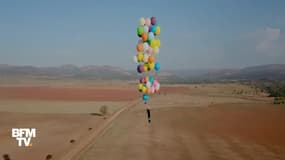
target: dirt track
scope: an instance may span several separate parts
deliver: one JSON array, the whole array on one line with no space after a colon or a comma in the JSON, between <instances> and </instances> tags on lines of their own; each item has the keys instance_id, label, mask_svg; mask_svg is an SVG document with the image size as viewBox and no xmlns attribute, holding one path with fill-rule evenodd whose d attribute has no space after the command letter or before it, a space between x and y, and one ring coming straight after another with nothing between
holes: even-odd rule
<instances>
[{"instance_id":1,"label":"dirt track","mask_svg":"<svg viewBox=\"0 0 285 160\"><path fill-rule=\"evenodd\" d=\"M146 122L146 116L142 105L131 109L123 114L115 121L110 129L96 141L96 142L86 153L82 155L81 160L94 160L92 159L105 160L148 159L152 160L165 159L197 160L228 159L234 160L243 159L266 160L285 159L285 127L283 123L285 120L285 108L275 106L266 104L257 105L238 104L216 105L208 107L172 107L152 109L153 122L149 126Z\"/></svg>"}]
</instances>

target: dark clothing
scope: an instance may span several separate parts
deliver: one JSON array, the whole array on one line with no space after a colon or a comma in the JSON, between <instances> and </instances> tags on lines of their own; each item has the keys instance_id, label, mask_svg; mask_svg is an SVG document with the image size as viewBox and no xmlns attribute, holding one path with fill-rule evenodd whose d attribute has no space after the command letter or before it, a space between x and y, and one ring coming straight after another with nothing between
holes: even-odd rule
<instances>
[{"instance_id":1,"label":"dark clothing","mask_svg":"<svg viewBox=\"0 0 285 160\"><path fill-rule=\"evenodd\" d=\"M151 120L150 115L151 117L150 113L150 109L147 108L146 110L147 112L148 121L150 124Z\"/></svg>"}]
</instances>

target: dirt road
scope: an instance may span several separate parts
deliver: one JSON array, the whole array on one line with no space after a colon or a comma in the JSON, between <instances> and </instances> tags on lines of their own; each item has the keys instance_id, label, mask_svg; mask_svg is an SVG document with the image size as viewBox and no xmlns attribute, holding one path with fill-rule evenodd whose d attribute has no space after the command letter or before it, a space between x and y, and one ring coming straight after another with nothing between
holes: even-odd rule
<instances>
[{"instance_id":1,"label":"dirt road","mask_svg":"<svg viewBox=\"0 0 285 160\"><path fill-rule=\"evenodd\" d=\"M80 160L91 160L95 159L100 160L131 160L135 159L148 160L172 159L191 160L206 160L225 159L238 160L242 159L257 160L266 160L285 159L285 108L267 104L226 104L212 105L208 107L177 107L155 108L152 111L153 122L149 125L146 121L146 115L142 104L123 113L112 125L109 130L97 139L95 144L86 152L81 156Z\"/></svg>"}]
</instances>

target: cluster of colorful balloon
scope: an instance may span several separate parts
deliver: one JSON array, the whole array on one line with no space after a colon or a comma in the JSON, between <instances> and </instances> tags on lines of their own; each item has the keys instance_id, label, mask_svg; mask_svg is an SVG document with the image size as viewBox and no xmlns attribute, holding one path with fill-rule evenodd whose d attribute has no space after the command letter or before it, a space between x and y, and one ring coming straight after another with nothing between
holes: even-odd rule
<instances>
[{"instance_id":1,"label":"cluster of colorful balloon","mask_svg":"<svg viewBox=\"0 0 285 160\"><path fill-rule=\"evenodd\" d=\"M141 38L138 42L136 47L137 51L138 52L136 56L134 56L134 62L139 63L136 71L140 73L145 72L156 69L156 71L160 70L160 65L159 63L155 61L155 57L159 52L160 45L160 41L157 37L160 33L160 26L157 25L156 18L154 17L150 17L152 18L140 18L139 23L139 25L137 29L137 35Z\"/></svg>"},{"instance_id":2,"label":"cluster of colorful balloon","mask_svg":"<svg viewBox=\"0 0 285 160\"><path fill-rule=\"evenodd\" d=\"M143 93L146 94L150 94L158 92L158 91L160 87L160 85L157 79L152 76L147 76L140 78L140 80L138 86L138 90Z\"/></svg>"},{"instance_id":3,"label":"cluster of colorful balloon","mask_svg":"<svg viewBox=\"0 0 285 160\"><path fill-rule=\"evenodd\" d=\"M160 26L157 25L157 22L155 17L150 17L152 18L140 18L139 23L139 25L137 29L137 34L140 38L138 42L136 47L137 51L137 55L135 56L134 57L134 61L138 64L137 68L137 72L140 73L147 72L152 70L159 71L160 69L160 63L156 62L155 57L159 52L160 45L160 41L157 36L160 35ZM142 99L146 102L148 101L150 97L149 95L158 92L160 85L157 78L155 78L152 76L145 76L141 78L140 79L138 86L138 90L143 93Z\"/></svg>"}]
</instances>

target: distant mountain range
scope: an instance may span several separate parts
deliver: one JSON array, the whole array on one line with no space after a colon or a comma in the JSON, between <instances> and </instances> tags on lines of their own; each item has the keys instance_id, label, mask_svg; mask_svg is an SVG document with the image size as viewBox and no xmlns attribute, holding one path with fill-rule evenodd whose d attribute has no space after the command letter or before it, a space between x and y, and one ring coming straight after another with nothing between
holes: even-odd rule
<instances>
[{"instance_id":1,"label":"distant mountain range","mask_svg":"<svg viewBox=\"0 0 285 160\"><path fill-rule=\"evenodd\" d=\"M108 80L112 79L131 80L137 79L138 75L135 71L127 70L119 67L109 66L102 66L92 65L80 67L73 65L65 65L57 67L46 67L24 66L16 66L12 65L0 64L0 77L37 77L49 79L62 79L66 78L85 79L101 79ZM198 81L213 81L236 80L285 80L285 64L272 64L268 65L264 65L248 67L240 69L199 69L179 70L175 70L161 71L158 75L162 81L173 82L177 82L186 83Z\"/></svg>"}]
</instances>

